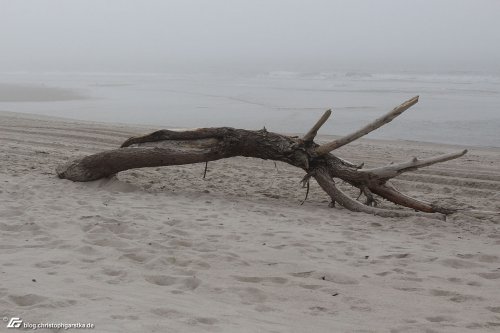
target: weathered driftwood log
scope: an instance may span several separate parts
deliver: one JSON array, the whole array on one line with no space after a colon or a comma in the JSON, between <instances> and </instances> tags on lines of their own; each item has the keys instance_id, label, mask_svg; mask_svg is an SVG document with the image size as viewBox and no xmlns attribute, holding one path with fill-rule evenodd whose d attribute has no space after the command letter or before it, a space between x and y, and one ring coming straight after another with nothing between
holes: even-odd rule
<instances>
[{"instance_id":1,"label":"weathered driftwood log","mask_svg":"<svg viewBox=\"0 0 500 333\"><path fill-rule=\"evenodd\" d=\"M386 124L418 102L417 96L396 107L390 112L357 131L328 143L321 145L315 144L314 139L318 130L327 120L331 114L331 110L327 110L314 126L301 138L269 132L265 129L256 131L224 127L218 128L203 128L185 131L160 130L144 136L130 138L124 142L120 148L88 156L59 166L56 171L60 178L84 182L111 176L121 171L135 168L190 164L210 161L237 156L242 156L281 161L302 169L307 173L302 182L308 185L309 179L314 178L325 192L331 197L333 204L338 203L349 210L389 217L422 216L444 219L446 215L453 213L453 209L446 208L410 197L399 192L388 180L402 173L457 158L465 154L466 150L421 160L414 158L407 162L369 169L363 169L330 153L332 151L357 139ZM366 205L348 196L335 185L335 179L340 179L359 189L367 198ZM375 203L374 194L399 205L411 208L416 211L374 208Z\"/></svg>"}]
</instances>

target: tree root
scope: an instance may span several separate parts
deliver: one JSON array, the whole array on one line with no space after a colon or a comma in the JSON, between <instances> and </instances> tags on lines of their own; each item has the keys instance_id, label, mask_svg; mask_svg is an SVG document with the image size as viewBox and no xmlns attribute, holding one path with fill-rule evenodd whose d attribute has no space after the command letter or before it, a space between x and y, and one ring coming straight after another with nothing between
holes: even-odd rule
<instances>
[{"instance_id":1,"label":"tree root","mask_svg":"<svg viewBox=\"0 0 500 333\"><path fill-rule=\"evenodd\" d=\"M445 215L438 213L427 213L404 211L384 209L367 206L351 198L342 191L336 187L334 181L330 176L328 170L320 169L315 171L313 176L324 191L331 197L333 201L337 202L344 207L352 211L366 213L386 217L404 217L417 216L435 219L445 220Z\"/></svg>"}]
</instances>

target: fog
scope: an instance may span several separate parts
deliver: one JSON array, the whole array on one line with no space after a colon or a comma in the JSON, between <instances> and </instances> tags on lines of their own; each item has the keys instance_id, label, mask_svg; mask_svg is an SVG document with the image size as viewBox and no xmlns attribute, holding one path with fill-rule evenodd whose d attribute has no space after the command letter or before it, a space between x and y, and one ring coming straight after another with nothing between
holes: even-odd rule
<instances>
[{"instance_id":1,"label":"fog","mask_svg":"<svg viewBox=\"0 0 500 333\"><path fill-rule=\"evenodd\" d=\"M250 71L283 70L306 71L356 70L377 71L479 71L489 73L500 73L500 46L498 34L500 30L500 0L424 0L418 1L384 0L373 1L293 0L184 0L180 1L150 0L0 0L0 72L29 71L183 72L208 71Z\"/></svg>"}]
</instances>

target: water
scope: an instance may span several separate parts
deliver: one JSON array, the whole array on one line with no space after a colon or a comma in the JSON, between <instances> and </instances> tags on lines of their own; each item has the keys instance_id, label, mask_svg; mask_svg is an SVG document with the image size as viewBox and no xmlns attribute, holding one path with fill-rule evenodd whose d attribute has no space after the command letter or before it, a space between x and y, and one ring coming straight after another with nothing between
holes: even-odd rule
<instances>
[{"instance_id":1,"label":"water","mask_svg":"<svg viewBox=\"0 0 500 333\"><path fill-rule=\"evenodd\" d=\"M402 73L396 74L348 73L316 73L270 72L257 74L233 75L196 74L72 73L48 73L40 74L20 73L0 74L0 84L16 84L21 93L17 98L7 98L0 93L0 110L40 114L85 120L152 125L159 128L228 126L258 130L264 126L271 131L287 133L302 133L308 130L327 108L333 108L332 116L319 134L343 135L358 128L383 114L402 102L416 95L420 95L420 102L389 124L367 136L375 138L412 140L478 146L500 147L500 76L463 73L438 74ZM57 90L51 98L23 98L22 91L28 87L31 94L34 88L63 88L69 91Z\"/></svg>"}]
</instances>

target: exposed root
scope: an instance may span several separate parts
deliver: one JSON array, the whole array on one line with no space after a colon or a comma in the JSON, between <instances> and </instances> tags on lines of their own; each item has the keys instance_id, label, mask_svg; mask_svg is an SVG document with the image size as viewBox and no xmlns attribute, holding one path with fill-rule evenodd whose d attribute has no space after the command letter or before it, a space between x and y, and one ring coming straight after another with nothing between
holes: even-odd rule
<instances>
[{"instance_id":1,"label":"exposed root","mask_svg":"<svg viewBox=\"0 0 500 333\"><path fill-rule=\"evenodd\" d=\"M369 189L367 186L361 186L359 187L360 191L358 197L355 199L359 201L360 197L363 195L364 195L366 199L365 204L368 206L372 206L376 207L378 204L378 200L376 200L373 194Z\"/></svg>"},{"instance_id":2,"label":"exposed root","mask_svg":"<svg viewBox=\"0 0 500 333\"><path fill-rule=\"evenodd\" d=\"M363 187L362 191L366 198L365 204L368 206L371 206L376 207L378 204L378 200L376 200L373 194L368 187Z\"/></svg>"},{"instance_id":3,"label":"exposed root","mask_svg":"<svg viewBox=\"0 0 500 333\"><path fill-rule=\"evenodd\" d=\"M367 206L351 198L342 191L336 187L334 182L327 170L321 169L317 169L314 173L314 177L323 190L331 197L333 201L337 202L344 207L352 211L366 213L386 217L402 217L419 216L436 219L445 220L445 215L438 213L429 213L413 212L384 209Z\"/></svg>"},{"instance_id":4,"label":"exposed root","mask_svg":"<svg viewBox=\"0 0 500 333\"><path fill-rule=\"evenodd\" d=\"M398 191L395 187L388 183L382 185L376 186L371 186L370 189L373 193L375 193L388 200L399 205L407 207L420 211L430 213L439 213L447 215L451 214L455 212L455 210L443 207L413 198Z\"/></svg>"},{"instance_id":5,"label":"exposed root","mask_svg":"<svg viewBox=\"0 0 500 333\"><path fill-rule=\"evenodd\" d=\"M310 183L309 178L306 182L306 192L305 197L302 201L300 205L303 205L307 199L309 194L310 188Z\"/></svg>"}]
</instances>

